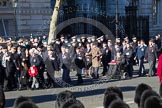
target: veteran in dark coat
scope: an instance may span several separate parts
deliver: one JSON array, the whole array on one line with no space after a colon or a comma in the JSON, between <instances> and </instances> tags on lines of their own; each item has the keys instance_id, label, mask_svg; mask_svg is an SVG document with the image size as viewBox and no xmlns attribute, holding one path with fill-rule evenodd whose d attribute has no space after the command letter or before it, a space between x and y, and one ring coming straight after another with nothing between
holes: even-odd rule
<instances>
[{"instance_id":1,"label":"veteran in dark coat","mask_svg":"<svg viewBox=\"0 0 162 108\"><path fill-rule=\"evenodd\" d=\"M111 52L108 47L106 43L103 43L103 46L101 52L102 52L102 56L101 60L103 67L103 73L102 71L103 77L105 75L108 70L108 64L111 60Z\"/></svg>"},{"instance_id":2,"label":"veteran in dark coat","mask_svg":"<svg viewBox=\"0 0 162 108\"><path fill-rule=\"evenodd\" d=\"M66 83L70 83L71 82L70 75L70 71L71 61L70 63L71 60L69 52L67 47L66 46L62 46L61 49L62 53L61 51L59 58L60 58L60 67L63 73L62 76L62 80L66 82Z\"/></svg>"},{"instance_id":3,"label":"veteran in dark coat","mask_svg":"<svg viewBox=\"0 0 162 108\"><path fill-rule=\"evenodd\" d=\"M139 77L145 75L145 70L144 63L144 59L146 55L146 51L147 47L144 45L144 41L142 40L141 39L139 46L137 47L137 51L136 56L139 62Z\"/></svg>"},{"instance_id":4,"label":"veteran in dark coat","mask_svg":"<svg viewBox=\"0 0 162 108\"><path fill-rule=\"evenodd\" d=\"M85 66L85 58L83 54L81 52L79 47L77 48L76 49L76 53L74 57L75 57L75 63L77 72L78 80L78 84L81 83L83 83L82 75L80 74L82 74L82 70Z\"/></svg>"},{"instance_id":5,"label":"veteran in dark coat","mask_svg":"<svg viewBox=\"0 0 162 108\"><path fill-rule=\"evenodd\" d=\"M13 88L17 87L17 85L19 74L18 76L19 73L18 72L20 69L20 65L21 63L19 55L16 53L16 49L17 48L13 47L11 48L11 52L8 52L8 57L6 58L7 60L6 65L6 69L8 76L8 83L9 89L13 89Z\"/></svg>"},{"instance_id":6,"label":"veteran in dark coat","mask_svg":"<svg viewBox=\"0 0 162 108\"><path fill-rule=\"evenodd\" d=\"M156 72L156 68L155 67L156 61L158 57L157 52L155 46L153 46L153 40L150 40L149 43L149 45L146 52L147 56L146 57L149 63L150 68L149 69L149 74L148 72L149 77L154 76Z\"/></svg>"},{"instance_id":7,"label":"veteran in dark coat","mask_svg":"<svg viewBox=\"0 0 162 108\"><path fill-rule=\"evenodd\" d=\"M123 52L123 54L125 58L126 61L126 65L127 69L126 67L127 71L128 74L130 79L131 78L133 77L133 51L132 46L131 48L129 43L127 43L127 47L126 48Z\"/></svg>"}]
</instances>

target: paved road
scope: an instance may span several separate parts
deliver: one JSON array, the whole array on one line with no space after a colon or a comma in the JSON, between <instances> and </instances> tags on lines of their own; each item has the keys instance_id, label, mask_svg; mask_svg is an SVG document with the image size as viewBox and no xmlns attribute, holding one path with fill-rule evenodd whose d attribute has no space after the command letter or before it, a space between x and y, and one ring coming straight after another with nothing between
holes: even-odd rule
<instances>
[{"instance_id":1,"label":"paved road","mask_svg":"<svg viewBox=\"0 0 162 108\"><path fill-rule=\"evenodd\" d=\"M153 78L147 77L140 77L140 78L135 76L133 79L129 80L125 80L117 81L119 80L105 81L106 80L95 81L90 79L86 79L85 83L83 85L70 87L66 88L58 88L39 90L35 90L33 91L29 90L17 91L7 92L5 93L6 97L6 107L11 108L13 105L14 100L19 96L27 96L31 97L34 102L41 108L54 108L54 105L56 97L58 93L65 90L69 90L73 91L77 98L78 99L84 104L86 108L102 108L103 98L103 94L106 88L112 86L116 86L120 87L123 92L124 96L124 101L128 103L131 107L132 108L136 108L136 106L133 101L135 89L137 85L141 83L146 83L153 87L152 88L158 92L159 88L159 84L158 79L157 77L151 77ZM134 68L137 69L137 67Z\"/></svg>"}]
</instances>

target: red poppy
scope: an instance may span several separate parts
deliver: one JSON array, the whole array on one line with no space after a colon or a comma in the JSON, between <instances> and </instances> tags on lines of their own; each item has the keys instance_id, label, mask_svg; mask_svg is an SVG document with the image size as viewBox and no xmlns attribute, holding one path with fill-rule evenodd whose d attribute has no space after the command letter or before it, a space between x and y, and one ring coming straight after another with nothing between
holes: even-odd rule
<instances>
[{"instance_id":1,"label":"red poppy","mask_svg":"<svg viewBox=\"0 0 162 108\"><path fill-rule=\"evenodd\" d=\"M28 71L28 74L32 77L36 77L34 76L38 75L38 70L36 66L31 66Z\"/></svg>"}]
</instances>

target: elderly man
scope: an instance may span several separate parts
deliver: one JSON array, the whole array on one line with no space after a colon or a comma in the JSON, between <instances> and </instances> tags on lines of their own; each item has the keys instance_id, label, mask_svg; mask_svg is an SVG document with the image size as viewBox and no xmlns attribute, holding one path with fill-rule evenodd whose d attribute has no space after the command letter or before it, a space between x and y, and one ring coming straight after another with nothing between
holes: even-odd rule
<instances>
[{"instance_id":1,"label":"elderly man","mask_svg":"<svg viewBox=\"0 0 162 108\"><path fill-rule=\"evenodd\" d=\"M93 73L93 77L94 79L98 79L99 77L98 73L99 69L99 68L101 65L101 56L102 54L100 49L98 48L97 43L93 43L91 51L85 55L91 55L92 57L92 61Z\"/></svg>"},{"instance_id":2,"label":"elderly man","mask_svg":"<svg viewBox=\"0 0 162 108\"><path fill-rule=\"evenodd\" d=\"M71 81L70 74L70 70L71 62L70 64L71 58L70 57L68 48L66 46L62 46L61 49L62 53L61 51L59 58L60 58L60 67L63 73L62 76L62 80L67 83L70 83Z\"/></svg>"},{"instance_id":3,"label":"elderly man","mask_svg":"<svg viewBox=\"0 0 162 108\"><path fill-rule=\"evenodd\" d=\"M139 77L143 76L147 73L145 73L144 61L146 53L146 51L147 47L144 45L144 41L142 40L141 39L140 44L137 48L137 51L136 56L139 62Z\"/></svg>"},{"instance_id":4,"label":"elderly man","mask_svg":"<svg viewBox=\"0 0 162 108\"><path fill-rule=\"evenodd\" d=\"M156 74L156 70L155 65L156 65L156 61L158 58L158 57L157 53L156 48L153 44L154 42L155 41L151 40L149 41L149 45L146 51L146 55L148 56L146 56L149 63L150 68L149 69L148 76L151 77L155 75Z\"/></svg>"},{"instance_id":5,"label":"elderly man","mask_svg":"<svg viewBox=\"0 0 162 108\"><path fill-rule=\"evenodd\" d=\"M126 45L126 48L123 52L124 58L125 56L126 63L126 67L128 75L130 79L133 77L133 51L132 46L131 48L129 41Z\"/></svg>"}]
</instances>

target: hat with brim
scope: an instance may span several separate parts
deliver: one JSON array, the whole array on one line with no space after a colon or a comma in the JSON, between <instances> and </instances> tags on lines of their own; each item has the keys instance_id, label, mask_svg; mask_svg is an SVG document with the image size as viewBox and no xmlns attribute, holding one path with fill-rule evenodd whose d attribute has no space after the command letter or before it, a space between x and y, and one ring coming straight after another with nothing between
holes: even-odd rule
<instances>
[{"instance_id":1,"label":"hat with brim","mask_svg":"<svg viewBox=\"0 0 162 108\"><path fill-rule=\"evenodd\" d=\"M16 42L20 43L24 41L23 40L21 39Z\"/></svg>"},{"instance_id":2,"label":"hat with brim","mask_svg":"<svg viewBox=\"0 0 162 108\"><path fill-rule=\"evenodd\" d=\"M136 40L138 38L134 37L133 36L132 40Z\"/></svg>"},{"instance_id":3,"label":"hat with brim","mask_svg":"<svg viewBox=\"0 0 162 108\"><path fill-rule=\"evenodd\" d=\"M110 40L108 40L108 42L113 42Z\"/></svg>"},{"instance_id":4,"label":"hat with brim","mask_svg":"<svg viewBox=\"0 0 162 108\"><path fill-rule=\"evenodd\" d=\"M60 39L64 39L66 37L62 36L61 37Z\"/></svg>"},{"instance_id":5,"label":"hat with brim","mask_svg":"<svg viewBox=\"0 0 162 108\"><path fill-rule=\"evenodd\" d=\"M85 39L85 36L82 36L81 39Z\"/></svg>"},{"instance_id":6,"label":"hat with brim","mask_svg":"<svg viewBox=\"0 0 162 108\"><path fill-rule=\"evenodd\" d=\"M76 36L72 36L74 37L71 37L71 39L76 39Z\"/></svg>"}]
</instances>

